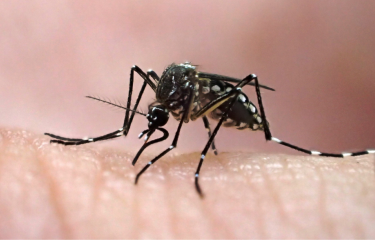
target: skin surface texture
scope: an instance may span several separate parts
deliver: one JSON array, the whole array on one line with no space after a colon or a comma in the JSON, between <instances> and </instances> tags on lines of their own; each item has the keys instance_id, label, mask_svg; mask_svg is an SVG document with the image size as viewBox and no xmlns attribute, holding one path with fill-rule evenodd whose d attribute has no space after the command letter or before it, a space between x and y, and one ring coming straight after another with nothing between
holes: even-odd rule
<instances>
[{"instance_id":1,"label":"skin surface texture","mask_svg":"<svg viewBox=\"0 0 375 240\"><path fill-rule=\"evenodd\" d=\"M206 197L201 200L194 188L193 175L200 154L168 155L151 167L141 178L138 185L134 185L135 174L146 164L153 155L143 155L135 167L131 166L132 155L123 151L97 147L97 143L90 146L68 147L48 143L47 137L16 129L0 129L1 152L0 165L0 237L5 238L342 238L364 238L375 236L373 225L375 218L375 183L373 155L338 159L307 156L294 156L278 154L242 153L222 153L218 156L208 155L201 174L201 185Z\"/></svg>"}]
</instances>

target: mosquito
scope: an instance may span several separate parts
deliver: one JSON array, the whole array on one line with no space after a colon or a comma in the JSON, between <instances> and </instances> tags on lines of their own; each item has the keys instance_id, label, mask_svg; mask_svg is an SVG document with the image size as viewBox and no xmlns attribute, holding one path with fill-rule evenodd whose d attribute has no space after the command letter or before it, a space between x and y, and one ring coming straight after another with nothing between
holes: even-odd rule
<instances>
[{"instance_id":1,"label":"mosquito","mask_svg":"<svg viewBox=\"0 0 375 240\"><path fill-rule=\"evenodd\" d=\"M253 131L263 131L267 141L272 141L290 148L312 155L341 158L351 156L356 156L375 153L375 150L366 150L358 152L337 154L308 150L286 142L272 136L269 127L261 97L260 88L275 91L272 88L259 84L256 74L250 74L242 80L225 76L197 71L197 66L186 62L181 64L171 64L165 69L160 78L153 70L148 70L146 74L138 65L131 68L127 106L123 107L95 97L88 96L86 97L126 109L123 126L119 129L110 133L94 138L67 138L48 133L44 133L54 139L49 142L67 145L79 145L116 138L128 134L136 112L146 117L148 121L148 128L139 134L139 138L145 135L145 142L132 161L132 166L136 163L143 151L150 145L166 140L169 135L168 131L162 127L168 122L170 113L179 123L171 145L145 165L141 171L136 175L135 183L136 185L141 175L153 164L177 146L181 128L184 123L202 118L204 125L208 132L209 139L201 153L200 161L195 173L195 187L200 197L204 197L199 182L200 170L210 146L217 155L214 139L221 126L235 128L241 130L249 129ZM148 114L143 114L137 110L147 84L155 92L157 100L148 106ZM131 106L134 78L135 72L144 80L133 109ZM255 106L241 90L246 85L254 86L258 100L259 112ZM212 133L207 117L219 121ZM149 142L150 137L155 131L159 131L164 135Z\"/></svg>"}]
</instances>

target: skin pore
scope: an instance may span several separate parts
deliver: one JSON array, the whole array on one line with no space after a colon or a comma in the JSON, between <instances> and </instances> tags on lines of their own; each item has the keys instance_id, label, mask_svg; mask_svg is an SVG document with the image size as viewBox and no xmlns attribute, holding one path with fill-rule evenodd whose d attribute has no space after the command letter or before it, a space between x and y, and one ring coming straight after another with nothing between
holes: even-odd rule
<instances>
[{"instance_id":1,"label":"skin pore","mask_svg":"<svg viewBox=\"0 0 375 240\"><path fill-rule=\"evenodd\" d=\"M374 1L306 1L294 0L272 1L137 1L105 1L87 0L42 1L38 0L16 1L1 0L0 8L0 143L0 238L375 238L375 196L374 155L336 159L304 155L274 143L265 143L263 133L220 128L216 141L219 155L215 157L210 150L200 171L200 185L206 197L201 200L194 187L194 175L207 135L201 119L183 126L178 147L150 167L134 186L135 175L154 157L171 144L178 123L171 118L167 125L170 137L164 142L146 149L134 167L130 163L143 142L136 136L148 126L144 116L136 116L128 136L117 140L66 147L49 143L50 138L41 134L48 132L68 137L98 136L120 128L124 117L122 109L117 116L99 103L84 99L87 94L121 101L126 105L130 68L134 63L146 71L151 68L160 75L167 64L190 61L203 71L241 78L253 73L258 75L260 83L275 88L277 92L261 91L268 119L274 136L309 149L336 153L374 148L375 88ZM154 99L155 93L147 88L139 109L144 111ZM247 87L243 90L256 105L255 88ZM136 76L133 102L143 82Z\"/></svg>"}]
</instances>

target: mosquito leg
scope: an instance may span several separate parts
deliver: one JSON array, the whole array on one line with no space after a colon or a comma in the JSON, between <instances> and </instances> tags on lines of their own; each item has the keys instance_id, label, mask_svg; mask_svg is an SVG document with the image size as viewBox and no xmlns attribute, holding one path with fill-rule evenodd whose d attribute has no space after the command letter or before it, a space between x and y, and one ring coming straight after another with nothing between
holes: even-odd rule
<instances>
[{"instance_id":1,"label":"mosquito leg","mask_svg":"<svg viewBox=\"0 0 375 240\"><path fill-rule=\"evenodd\" d=\"M257 93L258 102L261 114L262 120L264 123L264 129L266 140L271 140L275 142L285 146L311 155L315 155L328 157L332 157L341 158L351 156L357 156L375 153L375 150L367 150L356 152L351 153L347 152L338 154L332 153L325 153L317 151L309 150L305 149L289 143L283 141L277 138L273 137L272 136L267 122L263 105L260 90L260 86L258 82L257 76L253 74L252 74L245 78L251 79L250 81L254 79L255 81L256 95Z\"/></svg>"},{"instance_id":2,"label":"mosquito leg","mask_svg":"<svg viewBox=\"0 0 375 240\"><path fill-rule=\"evenodd\" d=\"M232 97L233 98L228 106L226 110L220 119L218 123L208 141L206 145L201 154L201 158L200 159L199 164L195 173L195 186L197 191L201 198L202 196L203 198L203 194L199 185L199 173L205 157L209 148L213 142L215 137L223 122L227 119L229 111L236 101L238 96L242 91L241 92L241 87L236 86L230 93L230 95L227 99L231 98ZM245 78L241 83L244 81L245 85L246 83Z\"/></svg>"},{"instance_id":3,"label":"mosquito leg","mask_svg":"<svg viewBox=\"0 0 375 240\"><path fill-rule=\"evenodd\" d=\"M179 125L177 130L173 141L170 147L165 150L160 154L148 163L136 176L135 181L135 183L136 185L140 177L149 167L166 154L177 146L177 142L179 137L183 121L184 118L183 117L180 121ZM162 131L162 129L163 128L160 128L158 129ZM133 166L135 164L134 160L133 162ZM141 149L142 151L145 149ZM166 130L163 129L165 132ZM152 144L152 142L149 143ZM138 154L137 155L138 157Z\"/></svg>"},{"instance_id":4,"label":"mosquito leg","mask_svg":"<svg viewBox=\"0 0 375 240\"><path fill-rule=\"evenodd\" d=\"M202 117L204 124L204 125L208 133L208 136L210 139L211 135L211 131L209 122L206 116L204 116ZM213 141L211 146L213 151L215 155L218 155L217 149L215 145L214 140Z\"/></svg>"},{"instance_id":5,"label":"mosquito leg","mask_svg":"<svg viewBox=\"0 0 375 240\"><path fill-rule=\"evenodd\" d=\"M48 133L46 133L44 134L53 138L58 139L49 141L52 143L56 143L66 145L79 145L93 142L106 140L119 137L123 135L123 129L120 129L102 136L97 137L93 138L84 138L80 139L74 138L67 138Z\"/></svg>"},{"instance_id":6,"label":"mosquito leg","mask_svg":"<svg viewBox=\"0 0 375 240\"><path fill-rule=\"evenodd\" d=\"M258 100L259 105L262 116L262 121L267 123L266 119L263 105L260 93L258 80L256 75L252 74L245 78L236 85L234 89L212 101L200 109L192 118L193 119L203 116L212 111L225 102L232 98L233 98L227 108L225 112L220 119L220 120L201 154L201 158L195 175L195 184L197 192L199 193L201 197L203 196L202 192L200 188L198 180L199 180L199 173L205 157L209 148L213 141L216 134L224 121L227 119L229 111L234 104L238 96L242 92L241 88L246 85L253 80L255 80L255 84ZM267 140L271 140L272 137L267 124L265 124L265 135Z\"/></svg>"},{"instance_id":7,"label":"mosquito leg","mask_svg":"<svg viewBox=\"0 0 375 240\"><path fill-rule=\"evenodd\" d=\"M123 135L127 135L128 132L133 119L136 112L132 111L130 118L129 117L131 101L131 97L133 89L134 75L134 71L140 75L144 80L144 82L142 86L134 107L134 110L136 110L141 99L143 93L147 84L155 91L157 86L149 79L149 75L155 79L155 77L158 78L157 74L152 71L146 75L138 66L134 66L131 68L129 88L129 92L126 112L123 127L113 132L98 137L92 138L83 139L71 138L67 138L48 133L44 134L56 139L58 140L51 140L52 143L56 143L66 145L78 145L85 144L97 141L101 141L119 137Z\"/></svg>"},{"instance_id":8,"label":"mosquito leg","mask_svg":"<svg viewBox=\"0 0 375 240\"><path fill-rule=\"evenodd\" d=\"M130 127L132 122L138 106L145 89L145 88L148 83L146 80L145 80L138 95L136 102L133 109L134 110L128 121L128 124L126 128L125 123L124 124L124 129L126 129L124 135L127 135L128 131L129 133ZM146 77L148 78L151 76L154 80L156 82L160 81L159 80L159 78L157 74L152 70L148 70ZM130 106L129 101L129 97L128 99L128 104L126 105ZM140 75L142 76L141 73ZM132 78L131 81L133 80ZM130 100L131 102L131 97ZM129 89L130 91L130 88Z\"/></svg>"},{"instance_id":9,"label":"mosquito leg","mask_svg":"<svg viewBox=\"0 0 375 240\"><path fill-rule=\"evenodd\" d=\"M193 98L194 90L194 86L191 84L189 87L190 91L189 96L189 98L186 105L184 107L185 110L183 115L180 121L176 132L172 143L170 147L165 150L160 154L148 163L137 175L135 179L135 183L136 185L140 177L149 167L166 154L173 149L177 147L177 144L180 133L181 128L184 121L184 120L188 114L189 111L186 109L189 109L191 102L191 101ZM141 151L145 150L141 148L140 151ZM133 166L135 164L134 160L133 162ZM160 131L161 130L163 128L159 128ZM139 154L136 155L139 156Z\"/></svg>"},{"instance_id":10,"label":"mosquito leg","mask_svg":"<svg viewBox=\"0 0 375 240\"><path fill-rule=\"evenodd\" d=\"M331 153L325 153L317 151L312 150L308 150L289 143L283 141L277 138L273 137L270 139L275 142L290 148L312 155L316 155L320 156L331 157L342 158L352 156L357 156L375 153L375 150L367 150L356 152L351 153L347 152L339 154Z\"/></svg>"},{"instance_id":11,"label":"mosquito leg","mask_svg":"<svg viewBox=\"0 0 375 240\"><path fill-rule=\"evenodd\" d=\"M137 153L132 162L133 167L134 166L138 159L145 149L151 145L152 145L159 142L166 140L169 136L169 135L168 131L162 128L158 128L156 129L164 133L163 137L161 137L157 139L151 141L144 144Z\"/></svg>"},{"instance_id":12,"label":"mosquito leg","mask_svg":"<svg viewBox=\"0 0 375 240\"><path fill-rule=\"evenodd\" d=\"M255 86L258 102L259 107L261 114L262 121L264 124L264 129L265 137L267 141L271 140L272 136L270 131L266 117L262 100L260 91L260 87L257 76L255 74L251 74L246 77L240 82L235 86L241 88L249 83L254 80L255 82L254 86Z\"/></svg>"},{"instance_id":13,"label":"mosquito leg","mask_svg":"<svg viewBox=\"0 0 375 240\"><path fill-rule=\"evenodd\" d=\"M149 79L149 75L155 79L155 75L158 79L158 77L155 72L155 74L154 75L152 70L145 74L138 66L134 65L131 69L129 85L128 99L127 104L127 109L130 109L131 105L131 101L133 88L134 78L134 71L140 75L144 80L144 82L139 93L135 104L133 110L135 110L136 110L138 106L147 84L155 91L156 91L156 85ZM130 111L128 110L127 110L125 114L124 125L123 123L124 133L125 137L128 133L135 114L135 112L133 111L130 117L129 116Z\"/></svg>"},{"instance_id":14,"label":"mosquito leg","mask_svg":"<svg viewBox=\"0 0 375 240\"><path fill-rule=\"evenodd\" d=\"M157 76L156 72L151 69L147 71L147 76L149 76L153 78L156 83L158 83L160 79L158 75Z\"/></svg>"}]
</instances>

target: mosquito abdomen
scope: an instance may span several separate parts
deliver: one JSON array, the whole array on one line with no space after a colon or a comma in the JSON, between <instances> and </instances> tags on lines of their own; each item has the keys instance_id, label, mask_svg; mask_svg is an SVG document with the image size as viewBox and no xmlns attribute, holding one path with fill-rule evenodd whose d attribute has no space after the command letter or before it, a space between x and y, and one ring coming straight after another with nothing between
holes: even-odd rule
<instances>
[{"instance_id":1,"label":"mosquito abdomen","mask_svg":"<svg viewBox=\"0 0 375 240\"><path fill-rule=\"evenodd\" d=\"M228 114L228 118L223 122L223 127L234 127L240 130L249 128L254 131L259 130L263 130L263 125L261 116L258 113L258 111L254 104L252 103L244 93L240 93L236 101L230 110ZM200 98L203 106L209 102L226 93L231 91L234 87L232 84L221 81L213 80L207 80L202 87L201 94ZM211 118L218 121L230 103L230 101L227 101L207 115Z\"/></svg>"}]
</instances>

